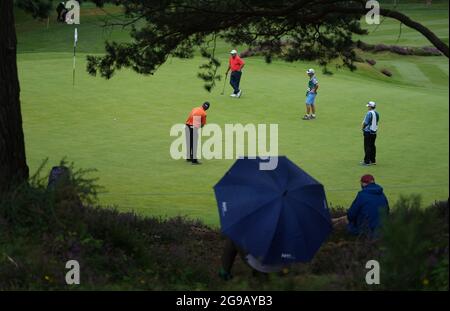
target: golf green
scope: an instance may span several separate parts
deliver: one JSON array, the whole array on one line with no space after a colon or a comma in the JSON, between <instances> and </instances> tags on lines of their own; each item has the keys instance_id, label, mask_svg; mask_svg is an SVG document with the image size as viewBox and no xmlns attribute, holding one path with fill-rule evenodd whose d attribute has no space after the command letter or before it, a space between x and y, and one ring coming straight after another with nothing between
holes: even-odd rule
<instances>
[{"instance_id":1,"label":"golf green","mask_svg":"<svg viewBox=\"0 0 450 311\"><path fill-rule=\"evenodd\" d=\"M100 52L105 39L127 40L126 32L118 29L108 32L101 28L94 9L88 7L82 10L76 72L76 86L72 86L72 47L73 26L50 23L32 21L18 11L19 67L23 120L26 144L27 159L32 172L48 157L50 167L65 157L79 168L95 168L99 183L104 189L100 196L100 203L148 215L174 216L181 215L200 219L211 225L218 225L217 209L212 188L232 164L233 160L204 160L201 166L192 166L182 160L174 161L169 154L173 138L168 134L173 124L184 123L189 110L207 100L211 102L207 120L222 127L226 124L279 124L279 153L288 157L325 185L328 201L335 205L349 206L359 188L359 176L371 173L383 187L392 203L402 194L421 193L425 204L448 198L449 128L448 58L442 57L399 56L388 53L365 55L378 61L375 67L359 63L357 71L335 70L333 75L322 75L317 63L288 63L277 61L267 65L261 57L248 57L242 80L243 97L239 99L230 98L231 88L227 85L225 96L220 95L222 83L209 94L202 87L202 82L196 77L199 65L204 61L200 56L189 60L169 59L154 76L141 76L129 70L121 70L110 80L89 76L86 71L86 54ZM363 156L363 144L360 126L366 110L365 103L369 100L376 100L381 118L377 146L377 166L361 167L359 163ZM302 121L307 80L305 70L310 67L317 68L320 87L317 101L318 119L311 121ZM424 17L432 29L438 26L438 33L448 39L448 4L430 8L413 8L417 18ZM392 26L393 22L378 27L383 37L396 38L398 28ZM225 65L229 47L221 43L219 50L221 60ZM407 32L408 39L426 43L417 32ZM379 72L383 67L391 70L394 77L388 78ZM375 32L366 37L368 42L374 43Z\"/></svg>"}]
</instances>

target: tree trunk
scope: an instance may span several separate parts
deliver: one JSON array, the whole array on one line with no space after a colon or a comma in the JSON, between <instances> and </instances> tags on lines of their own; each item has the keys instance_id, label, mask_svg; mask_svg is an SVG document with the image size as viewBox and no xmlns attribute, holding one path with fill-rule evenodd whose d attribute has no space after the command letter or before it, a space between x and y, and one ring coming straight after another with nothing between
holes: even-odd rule
<instances>
[{"instance_id":1,"label":"tree trunk","mask_svg":"<svg viewBox=\"0 0 450 311\"><path fill-rule=\"evenodd\" d=\"M0 3L0 193L28 179L29 170L26 161L24 139L19 95L20 91L17 68L16 51L17 42L15 28L13 5L13 0L1 0Z\"/></svg>"}]
</instances>

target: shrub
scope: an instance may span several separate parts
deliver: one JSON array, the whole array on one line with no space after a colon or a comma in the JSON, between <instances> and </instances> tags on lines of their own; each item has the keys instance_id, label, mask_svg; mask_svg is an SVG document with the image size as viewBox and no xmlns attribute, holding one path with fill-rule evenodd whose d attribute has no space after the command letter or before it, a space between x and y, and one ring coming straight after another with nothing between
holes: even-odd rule
<instances>
[{"instance_id":1,"label":"shrub","mask_svg":"<svg viewBox=\"0 0 450 311\"><path fill-rule=\"evenodd\" d=\"M356 43L356 47L364 51L375 52L375 53L382 52L390 52L395 53L401 55L407 55L428 56L438 56L442 55L440 51L434 47L424 46L426 47L410 47L394 45L377 44L373 45L358 40Z\"/></svg>"},{"instance_id":2,"label":"shrub","mask_svg":"<svg viewBox=\"0 0 450 311\"><path fill-rule=\"evenodd\" d=\"M86 171L76 171L70 165L72 173L69 182L59 183L52 189L46 188L46 178L34 177L31 182L0 198L0 290L51 290L56 289L155 290L246 289L252 290L372 289L365 284L365 263L370 259L381 258L382 285L387 289L448 289L448 202L440 202L427 209L421 209L418 198L403 198L398 202L386 224L381 240L376 242L349 236L343 228L336 228L310 263L292 265L287 275L262 279L252 278L250 269L238 258L233 269L236 277L230 282L222 282L217 275L222 251L223 241L218 231L204 226L201 222L180 218L165 219L139 216L133 213L122 213L113 208L97 206L95 202L97 187L94 179L85 178ZM77 259L82 267L81 286L70 287L65 284L65 262L70 259ZM343 207L334 207L330 205L332 217L344 216L346 212Z\"/></svg>"},{"instance_id":3,"label":"shrub","mask_svg":"<svg viewBox=\"0 0 450 311\"><path fill-rule=\"evenodd\" d=\"M381 73L389 77L391 77L393 75L392 72L385 68L384 67L381 71Z\"/></svg>"},{"instance_id":4,"label":"shrub","mask_svg":"<svg viewBox=\"0 0 450 311\"><path fill-rule=\"evenodd\" d=\"M251 49L247 49L249 50L246 50L240 54L240 57L243 58L251 57L255 55L255 52Z\"/></svg>"},{"instance_id":5,"label":"shrub","mask_svg":"<svg viewBox=\"0 0 450 311\"><path fill-rule=\"evenodd\" d=\"M365 61L372 66L374 66L376 63L376 61L372 59L366 59Z\"/></svg>"},{"instance_id":6,"label":"shrub","mask_svg":"<svg viewBox=\"0 0 450 311\"><path fill-rule=\"evenodd\" d=\"M390 51L397 54L402 55L413 55L414 51L413 49L406 47L399 46L393 45L389 47L388 46L388 51Z\"/></svg>"},{"instance_id":7,"label":"shrub","mask_svg":"<svg viewBox=\"0 0 450 311\"><path fill-rule=\"evenodd\" d=\"M198 288L208 283L211 270L206 268L216 252L216 241L200 240L197 231L202 231L205 227L198 222L181 218L167 219L140 217L133 213L121 213L113 208L102 208L96 205L97 186L94 179L85 178L88 171L76 170L70 165L70 179L47 189L46 185L47 177L40 177L40 171L27 183L0 199L0 289L67 289L65 282L65 261L72 259L78 260L82 268L82 284L79 288L107 289L111 286L134 289L181 289ZM205 256L200 258L190 255L196 252L197 247L205 250Z\"/></svg>"},{"instance_id":8,"label":"shrub","mask_svg":"<svg viewBox=\"0 0 450 311\"><path fill-rule=\"evenodd\" d=\"M386 289L400 290L439 289L448 290L448 203L445 207L437 205L427 208L421 208L420 196L411 196L409 197L401 197L394 207L394 211L385 222L382 232L381 247L381 277L383 285ZM446 218L442 217L443 208L446 212Z\"/></svg>"},{"instance_id":9,"label":"shrub","mask_svg":"<svg viewBox=\"0 0 450 311\"><path fill-rule=\"evenodd\" d=\"M418 49L417 50L416 55L423 56L440 56L442 55L440 51L437 48L433 47L423 47Z\"/></svg>"}]
</instances>

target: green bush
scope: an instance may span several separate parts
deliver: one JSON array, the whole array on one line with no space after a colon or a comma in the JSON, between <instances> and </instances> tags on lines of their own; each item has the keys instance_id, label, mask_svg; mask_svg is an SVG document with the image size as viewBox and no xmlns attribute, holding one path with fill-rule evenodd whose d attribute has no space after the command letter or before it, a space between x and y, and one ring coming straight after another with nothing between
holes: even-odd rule
<instances>
[{"instance_id":1,"label":"green bush","mask_svg":"<svg viewBox=\"0 0 450 311\"><path fill-rule=\"evenodd\" d=\"M382 232L381 245L381 282L384 288L395 290L448 290L448 215L448 203L439 203L427 208L422 208L420 196L414 195L409 197L401 197L394 207L394 211L385 222Z\"/></svg>"},{"instance_id":2,"label":"green bush","mask_svg":"<svg viewBox=\"0 0 450 311\"><path fill-rule=\"evenodd\" d=\"M181 218L165 219L140 217L132 213L121 213L113 208L96 206L96 195L99 188L92 179L86 177L92 170L76 170L70 165L71 174L69 179L59 183L53 189L47 189L46 184L48 176L40 177L40 171L27 183L0 198L0 290L21 289L107 289L111 288L132 289L181 289L198 288L210 280L204 275L210 272L204 262L199 263L194 256L189 255L200 241L189 234L194 230L206 230L199 222ZM70 287L65 284L65 262L72 259L78 260L82 269L82 281L79 287ZM60 165L68 165L64 161ZM200 260L211 259L206 257Z\"/></svg>"},{"instance_id":3,"label":"green bush","mask_svg":"<svg viewBox=\"0 0 450 311\"><path fill-rule=\"evenodd\" d=\"M228 282L223 281L217 276L223 244L220 233L198 222L182 218L165 219L139 216L133 213L122 213L111 207L101 207L96 204L96 195L99 188L94 179L85 177L92 171L76 170L70 164L71 176L50 190L46 186L47 176L41 178L39 172L28 183L0 198L0 290L158 290L307 290L380 289L365 284L365 263L371 259L380 259L382 287L386 289L448 289L448 203L440 203L425 209L421 208L419 197L402 198L395 206L378 241L371 241L347 235L345 228L336 228L310 263L292 265L283 276L272 275L267 278L254 278L249 268L238 257L233 269L234 279ZM81 268L81 285L69 286L65 284L65 262L74 259L79 261ZM345 215L343 207L332 207L333 218Z\"/></svg>"}]
</instances>

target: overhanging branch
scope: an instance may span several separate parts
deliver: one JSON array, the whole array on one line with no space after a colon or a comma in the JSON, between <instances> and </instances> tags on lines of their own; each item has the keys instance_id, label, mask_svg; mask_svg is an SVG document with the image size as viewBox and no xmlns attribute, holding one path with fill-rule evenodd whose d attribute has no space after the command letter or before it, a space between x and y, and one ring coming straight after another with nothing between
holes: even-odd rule
<instances>
[{"instance_id":1,"label":"overhanging branch","mask_svg":"<svg viewBox=\"0 0 450 311\"><path fill-rule=\"evenodd\" d=\"M449 46L446 44L439 38L428 28L421 24L413 20L407 16L397 11L386 9L380 8L380 15L398 20L399 21L409 27L416 30L426 37L432 44L448 58L449 58Z\"/></svg>"},{"instance_id":2,"label":"overhanging branch","mask_svg":"<svg viewBox=\"0 0 450 311\"><path fill-rule=\"evenodd\" d=\"M427 38L438 50L448 58L449 58L449 46L433 33L431 30L420 23L413 20L407 16L400 12L393 10L388 9L380 8L380 15L386 17L395 19L399 21L405 25L417 31ZM335 7L332 11L340 13L349 14L365 14L369 11L364 7L356 8L351 8Z\"/></svg>"}]
</instances>

